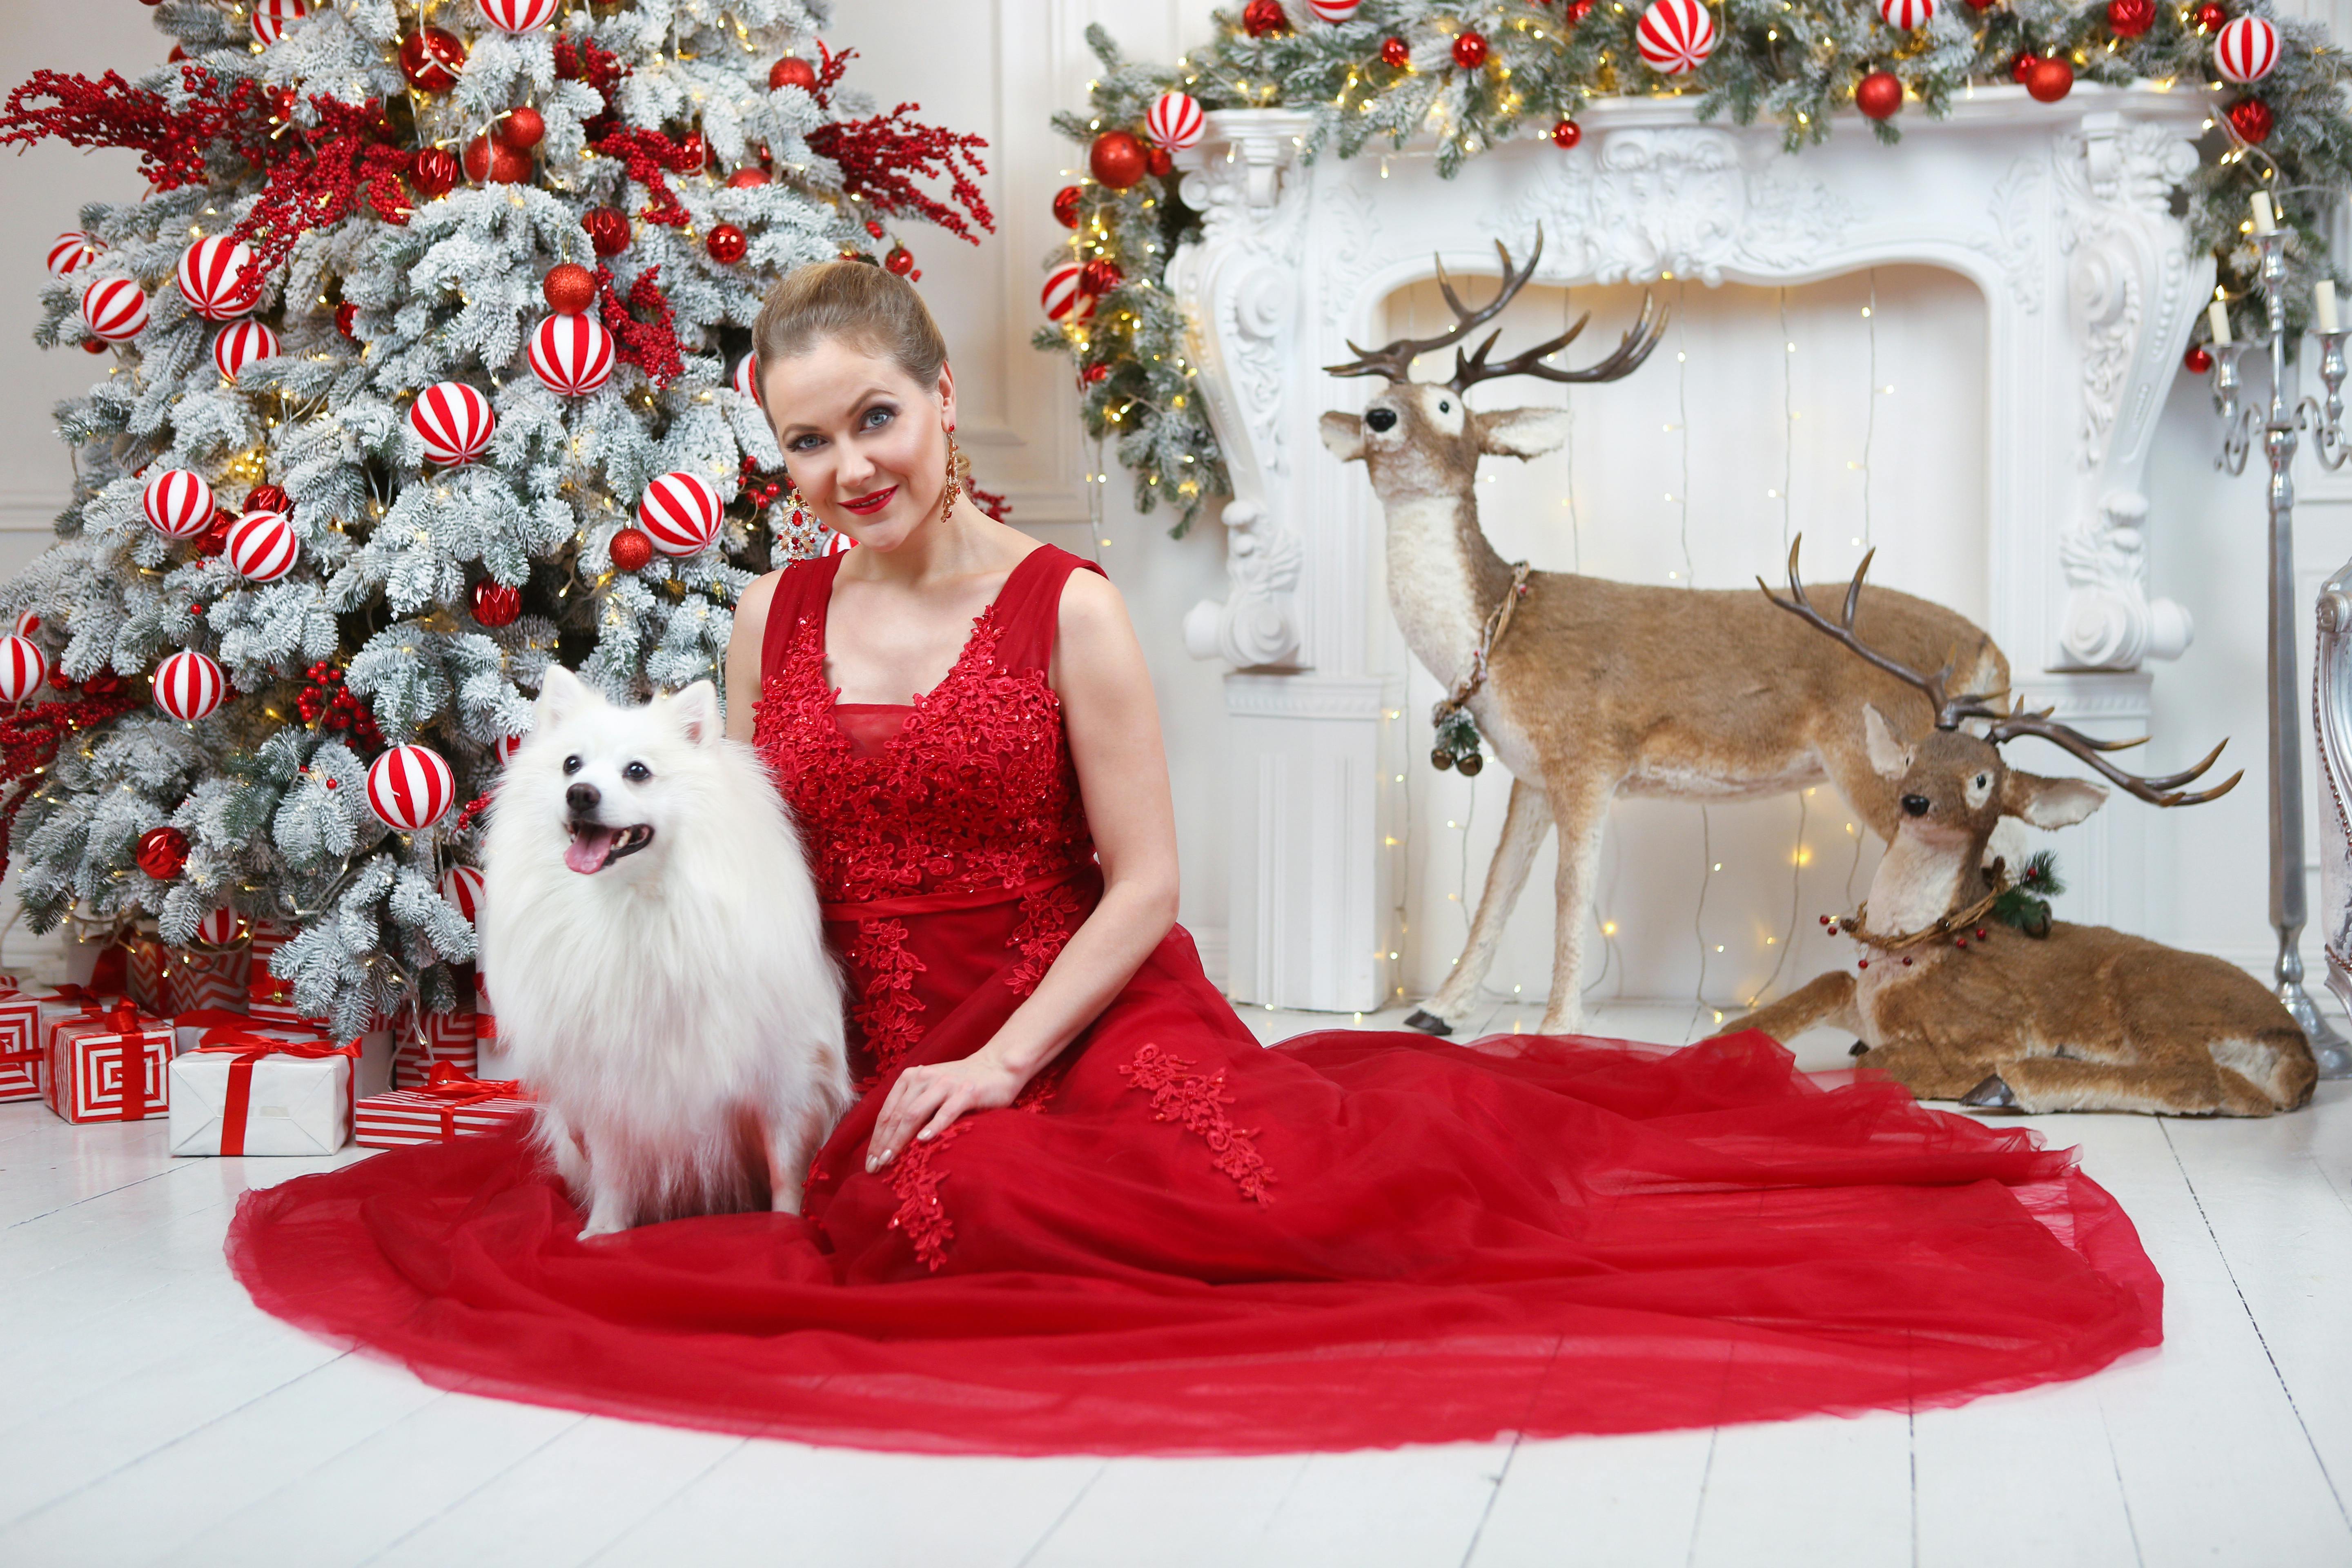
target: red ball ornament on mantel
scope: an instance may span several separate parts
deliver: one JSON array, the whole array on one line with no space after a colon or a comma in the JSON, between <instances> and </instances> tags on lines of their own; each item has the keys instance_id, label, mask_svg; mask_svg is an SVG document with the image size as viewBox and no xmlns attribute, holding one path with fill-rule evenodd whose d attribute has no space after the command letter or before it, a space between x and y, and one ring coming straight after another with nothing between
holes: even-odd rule
<instances>
[{"instance_id":1,"label":"red ball ornament on mantel","mask_svg":"<svg viewBox=\"0 0 2352 1568\"><path fill-rule=\"evenodd\" d=\"M2075 80L2072 65L2060 58L2042 58L2029 69L2024 84L2031 97L2042 103L2055 103L2068 96Z\"/></svg>"},{"instance_id":2,"label":"red ball ornament on mantel","mask_svg":"<svg viewBox=\"0 0 2352 1568\"><path fill-rule=\"evenodd\" d=\"M643 569L652 560L654 549L651 540L642 531L635 528L624 528L615 532L608 544L608 553L615 570L624 573L635 573Z\"/></svg>"},{"instance_id":3,"label":"red ball ornament on mantel","mask_svg":"<svg viewBox=\"0 0 2352 1568\"><path fill-rule=\"evenodd\" d=\"M530 154L493 143L487 136L478 136L467 143L463 161L466 174L476 183L518 184L530 183L536 166Z\"/></svg>"},{"instance_id":4,"label":"red ball ornament on mantel","mask_svg":"<svg viewBox=\"0 0 2352 1568\"><path fill-rule=\"evenodd\" d=\"M2183 356L2183 368L2192 374L2203 375L2211 370L2214 361L2210 352L2201 344L2191 344Z\"/></svg>"},{"instance_id":5,"label":"red ball ornament on mantel","mask_svg":"<svg viewBox=\"0 0 2352 1568\"><path fill-rule=\"evenodd\" d=\"M886 269L894 275L906 277L914 269L914 258L902 245L894 244L885 257L884 263Z\"/></svg>"},{"instance_id":6,"label":"red ball ornament on mantel","mask_svg":"<svg viewBox=\"0 0 2352 1568\"><path fill-rule=\"evenodd\" d=\"M1580 144L1582 133L1580 125L1571 119L1563 119L1553 127L1550 136L1556 146L1563 150L1570 150Z\"/></svg>"},{"instance_id":7,"label":"red ball ornament on mantel","mask_svg":"<svg viewBox=\"0 0 2352 1568\"><path fill-rule=\"evenodd\" d=\"M1892 72L1876 70L1866 74L1857 84L1853 94L1856 109L1865 116L1877 121L1888 120L1900 110L1904 97L1903 84Z\"/></svg>"},{"instance_id":8,"label":"red ball ornament on mantel","mask_svg":"<svg viewBox=\"0 0 2352 1568\"><path fill-rule=\"evenodd\" d=\"M1278 0L1250 0L1243 11L1244 28L1252 38L1260 38L1290 31L1288 18Z\"/></svg>"},{"instance_id":9,"label":"red ball ornament on mantel","mask_svg":"<svg viewBox=\"0 0 2352 1568\"><path fill-rule=\"evenodd\" d=\"M817 84L817 74L806 59L789 56L779 59L772 66L768 79L771 91L792 87L814 93Z\"/></svg>"},{"instance_id":10,"label":"red ball ornament on mantel","mask_svg":"<svg viewBox=\"0 0 2352 1568\"><path fill-rule=\"evenodd\" d=\"M597 287L594 276L585 268L576 263L564 262L552 267L542 279L542 295L551 309L561 314L575 314L584 310L594 301Z\"/></svg>"},{"instance_id":11,"label":"red ball ornament on mantel","mask_svg":"<svg viewBox=\"0 0 2352 1568\"><path fill-rule=\"evenodd\" d=\"M737 189L752 188L767 185L772 182L772 177L767 171L758 168L748 167L733 171L725 181L726 187Z\"/></svg>"},{"instance_id":12,"label":"red ball ornament on mantel","mask_svg":"<svg viewBox=\"0 0 2352 1568\"><path fill-rule=\"evenodd\" d=\"M1097 363L1086 365L1081 374L1081 380L1087 385L1097 384L1108 378L1110 373L1110 368L1108 363Z\"/></svg>"},{"instance_id":13,"label":"red ball ornament on mantel","mask_svg":"<svg viewBox=\"0 0 2352 1568\"><path fill-rule=\"evenodd\" d=\"M1411 64L1411 48L1402 37L1391 36L1383 41L1381 50L1381 57L1383 63L1392 68L1399 69L1406 68Z\"/></svg>"},{"instance_id":14,"label":"red ball ornament on mantel","mask_svg":"<svg viewBox=\"0 0 2352 1568\"><path fill-rule=\"evenodd\" d=\"M1589 16L1596 0L1570 0L1566 12L1569 22L1572 26L1581 24Z\"/></svg>"},{"instance_id":15,"label":"red ball ornament on mantel","mask_svg":"<svg viewBox=\"0 0 2352 1568\"><path fill-rule=\"evenodd\" d=\"M464 172L457 156L442 146L420 148L410 159L409 183L419 196L428 200L446 195L460 182Z\"/></svg>"},{"instance_id":16,"label":"red ball ornament on mantel","mask_svg":"<svg viewBox=\"0 0 2352 1568\"><path fill-rule=\"evenodd\" d=\"M423 27L402 41L399 52L399 64L404 77L414 89L428 93L444 93L455 86L467 58L465 45L457 36L440 27Z\"/></svg>"},{"instance_id":17,"label":"red ball ornament on mantel","mask_svg":"<svg viewBox=\"0 0 2352 1568\"><path fill-rule=\"evenodd\" d=\"M2192 12L2196 25L2202 32L2217 32L2225 26L2229 19L2227 10L2216 0L2205 0Z\"/></svg>"},{"instance_id":18,"label":"red ball ornament on mantel","mask_svg":"<svg viewBox=\"0 0 2352 1568\"><path fill-rule=\"evenodd\" d=\"M1089 168L1097 181L1113 190L1127 190L1143 178L1148 169L1144 149L1137 136L1120 129L1103 132L1096 138L1089 151Z\"/></svg>"},{"instance_id":19,"label":"red ball ornament on mantel","mask_svg":"<svg viewBox=\"0 0 2352 1568\"><path fill-rule=\"evenodd\" d=\"M707 237L706 246L709 254L721 265L732 265L741 260L748 247L748 239L741 228L730 224L719 224L713 227Z\"/></svg>"},{"instance_id":20,"label":"red ball ornament on mantel","mask_svg":"<svg viewBox=\"0 0 2352 1568\"><path fill-rule=\"evenodd\" d=\"M497 144L513 151L527 152L538 145L545 134L545 122L540 111L531 106L522 105L513 109L495 125L491 134Z\"/></svg>"},{"instance_id":21,"label":"red ball ornament on mantel","mask_svg":"<svg viewBox=\"0 0 2352 1568\"><path fill-rule=\"evenodd\" d=\"M472 605L474 616L480 625L492 628L507 626L520 617L521 602L519 588L484 578L472 588Z\"/></svg>"},{"instance_id":22,"label":"red ball ornament on mantel","mask_svg":"<svg viewBox=\"0 0 2352 1568\"><path fill-rule=\"evenodd\" d=\"M2011 68L2013 80L2021 85L2026 82L2034 66L2040 62L2041 57L2029 53L2022 53L2013 58Z\"/></svg>"},{"instance_id":23,"label":"red ball ornament on mantel","mask_svg":"<svg viewBox=\"0 0 2352 1568\"><path fill-rule=\"evenodd\" d=\"M184 866L190 848L185 834L175 826L165 825L149 829L140 837L134 855L134 862L142 872L157 881L167 881L178 877Z\"/></svg>"},{"instance_id":24,"label":"red ball ornament on mantel","mask_svg":"<svg viewBox=\"0 0 2352 1568\"><path fill-rule=\"evenodd\" d=\"M2128 38L2137 37L2147 33L2157 19L2154 0L2110 0L2105 12L2110 30L2118 37Z\"/></svg>"},{"instance_id":25,"label":"red ball ornament on mantel","mask_svg":"<svg viewBox=\"0 0 2352 1568\"><path fill-rule=\"evenodd\" d=\"M2226 117L2236 134L2248 144L2256 144L2265 141L2274 128L2273 114L2262 100L2249 97L2231 104L2225 111Z\"/></svg>"},{"instance_id":26,"label":"red ball ornament on mantel","mask_svg":"<svg viewBox=\"0 0 2352 1568\"><path fill-rule=\"evenodd\" d=\"M1155 145L1146 148L1145 160L1147 173L1155 178L1164 178L1173 171L1173 156L1165 149Z\"/></svg>"},{"instance_id":27,"label":"red ball ornament on mantel","mask_svg":"<svg viewBox=\"0 0 2352 1568\"><path fill-rule=\"evenodd\" d=\"M1082 189L1075 184L1060 188L1053 199L1052 209L1055 217L1064 227L1075 229L1079 224Z\"/></svg>"},{"instance_id":28,"label":"red ball ornament on mantel","mask_svg":"<svg viewBox=\"0 0 2352 1568\"><path fill-rule=\"evenodd\" d=\"M582 216L581 224L597 257L611 258L628 248L632 236L628 217L618 209L609 206L593 207Z\"/></svg>"},{"instance_id":29,"label":"red ball ornament on mantel","mask_svg":"<svg viewBox=\"0 0 2352 1568\"><path fill-rule=\"evenodd\" d=\"M1454 37L1451 51L1452 58L1458 66L1465 69L1475 70L1486 63L1489 51L1487 41L1484 36L1474 30L1465 30Z\"/></svg>"}]
</instances>

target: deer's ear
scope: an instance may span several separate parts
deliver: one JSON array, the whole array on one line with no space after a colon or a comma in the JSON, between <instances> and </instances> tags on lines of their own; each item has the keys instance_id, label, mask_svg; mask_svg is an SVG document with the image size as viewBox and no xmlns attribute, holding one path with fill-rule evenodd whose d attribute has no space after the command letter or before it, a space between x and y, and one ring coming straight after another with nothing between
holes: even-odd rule
<instances>
[{"instance_id":1,"label":"deer's ear","mask_svg":"<svg viewBox=\"0 0 2352 1568\"><path fill-rule=\"evenodd\" d=\"M1341 461L1359 460L1364 456L1360 416L1339 411L1328 411L1321 416L1318 424L1320 437L1327 448Z\"/></svg>"},{"instance_id":2,"label":"deer's ear","mask_svg":"<svg viewBox=\"0 0 2352 1568\"><path fill-rule=\"evenodd\" d=\"M1911 761L1910 750L1895 735L1891 726L1874 705L1864 703L1864 722L1868 757L1874 771L1890 781L1899 779L1908 771Z\"/></svg>"},{"instance_id":3,"label":"deer's ear","mask_svg":"<svg viewBox=\"0 0 2352 1568\"><path fill-rule=\"evenodd\" d=\"M1569 413L1563 408L1524 407L1472 415L1481 453L1530 459L1554 451L1567 440L1571 427Z\"/></svg>"},{"instance_id":4,"label":"deer's ear","mask_svg":"<svg viewBox=\"0 0 2352 1568\"><path fill-rule=\"evenodd\" d=\"M2075 778L2047 778L2012 770L2006 772L2001 787L2001 808L2003 815L2014 816L2038 828L2053 829L2079 823L2097 810L2109 795L2106 786L2096 782Z\"/></svg>"}]
</instances>

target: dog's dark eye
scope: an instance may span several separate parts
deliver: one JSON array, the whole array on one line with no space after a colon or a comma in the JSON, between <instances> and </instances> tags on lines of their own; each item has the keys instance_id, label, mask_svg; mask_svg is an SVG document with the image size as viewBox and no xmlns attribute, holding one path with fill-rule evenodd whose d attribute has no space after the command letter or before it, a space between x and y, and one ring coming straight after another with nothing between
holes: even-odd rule
<instances>
[{"instance_id":1,"label":"dog's dark eye","mask_svg":"<svg viewBox=\"0 0 2352 1568\"><path fill-rule=\"evenodd\" d=\"M641 762L631 762L623 771L625 778L635 784L641 784L650 779L652 775L650 768Z\"/></svg>"},{"instance_id":2,"label":"dog's dark eye","mask_svg":"<svg viewBox=\"0 0 2352 1568\"><path fill-rule=\"evenodd\" d=\"M566 757L562 764L562 772L567 775L576 773L583 765L583 758L576 753Z\"/></svg>"}]
</instances>

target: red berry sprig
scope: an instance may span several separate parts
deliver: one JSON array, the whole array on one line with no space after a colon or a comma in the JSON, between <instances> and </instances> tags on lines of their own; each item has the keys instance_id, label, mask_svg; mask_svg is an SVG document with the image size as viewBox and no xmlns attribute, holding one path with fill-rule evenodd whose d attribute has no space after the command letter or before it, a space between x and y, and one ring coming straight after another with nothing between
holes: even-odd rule
<instances>
[{"instance_id":1,"label":"red berry sprig","mask_svg":"<svg viewBox=\"0 0 2352 1568\"><path fill-rule=\"evenodd\" d=\"M306 672L310 683L297 695L297 709L305 723L324 730L348 733L354 742L368 748L382 748L384 740L374 718L343 683L342 670L323 659L310 666Z\"/></svg>"}]
</instances>

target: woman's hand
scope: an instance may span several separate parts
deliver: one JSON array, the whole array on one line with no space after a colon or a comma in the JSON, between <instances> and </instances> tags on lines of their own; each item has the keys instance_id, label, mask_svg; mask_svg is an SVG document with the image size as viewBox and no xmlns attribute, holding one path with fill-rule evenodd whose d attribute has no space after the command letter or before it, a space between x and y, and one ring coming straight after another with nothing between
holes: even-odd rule
<instances>
[{"instance_id":1,"label":"woman's hand","mask_svg":"<svg viewBox=\"0 0 2352 1568\"><path fill-rule=\"evenodd\" d=\"M867 1172L876 1172L891 1162L911 1141L932 1141L968 1110L1009 1107L1026 1084L1027 1077L1000 1063L984 1049L959 1061L910 1068L902 1073L890 1090L868 1142Z\"/></svg>"}]
</instances>

